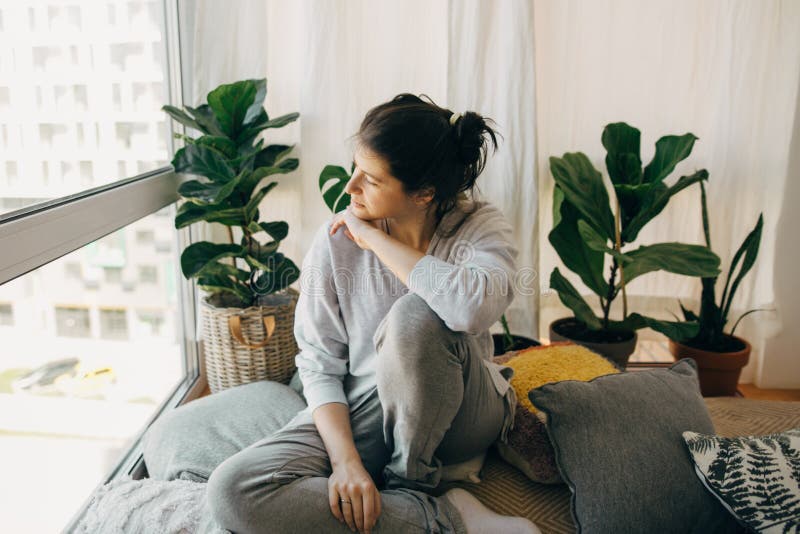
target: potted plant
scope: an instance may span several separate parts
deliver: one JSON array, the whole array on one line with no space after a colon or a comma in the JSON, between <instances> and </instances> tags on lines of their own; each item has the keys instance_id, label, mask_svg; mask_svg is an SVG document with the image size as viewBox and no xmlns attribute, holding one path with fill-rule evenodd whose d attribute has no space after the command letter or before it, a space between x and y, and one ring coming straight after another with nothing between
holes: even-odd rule
<instances>
[{"instance_id":1,"label":"potted plant","mask_svg":"<svg viewBox=\"0 0 800 534\"><path fill-rule=\"evenodd\" d=\"M717 276L703 277L699 315L680 304L685 321L699 324L699 331L689 339L669 338L669 349L676 360L687 357L694 359L697 363L701 391L704 396L735 395L741 370L748 362L751 349L750 343L745 339L735 336L736 328L744 317L752 313L766 310L758 309L750 310L741 315L728 333L724 332L735 293L744 277L753 266L757 258L763 227L763 214L760 214L755 226L745 239L733 257L719 304L717 304L715 293ZM711 245L705 187L701 183L701 197L703 229L707 247L711 251ZM739 269L731 285L733 273Z\"/></svg>"},{"instance_id":2,"label":"potted plant","mask_svg":"<svg viewBox=\"0 0 800 534\"><path fill-rule=\"evenodd\" d=\"M271 119L263 108L267 80L259 79L220 85L208 94L207 103L196 107L185 106L183 110L168 105L161 108L178 122L200 132L200 137L176 135L186 143L174 156L172 163L176 171L197 176L180 184L178 192L184 201L177 211L175 223L176 230L201 221L227 226L228 243L195 242L186 247L180 259L183 276L194 280L206 294L201 301L206 370L212 393L242 383L265 379L287 382L291 377L297 348L293 333L294 309L297 293L287 287L299 277L299 267L277 250L288 233L288 225L285 221L260 222L259 204L278 183L272 182L260 187L263 179L271 175L291 172L298 167L298 159L285 157L294 147L276 144L264 146L264 139L257 139L265 129L282 127L297 119L297 112ZM242 234L238 241L234 239L234 227Z\"/></svg>"},{"instance_id":3,"label":"potted plant","mask_svg":"<svg viewBox=\"0 0 800 534\"><path fill-rule=\"evenodd\" d=\"M350 174L342 166L327 165L320 174L319 181L319 189L326 204L333 213L337 213L347 207L350 202L350 195L344 191L345 187L351 176L355 166L351 166ZM494 349L494 355L501 355L513 350L517 350L540 345L538 341L524 336L511 334L506 317L503 315L500 320L503 330L503 334L492 334Z\"/></svg>"},{"instance_id":4,"label":"potted plant","mask_svg":"<svg viewBox=\"0 0 800 534\"><path fill-rule=\"evenodd\" d=\"M578 275L587 287L598 296L602 316L598 317L573 285L555 267L550 278L550 284L563 304L572 310L575 316L556 320L550 326L550 340L568 340L585 346L605 356L624 369L629 356L635 348L638 328L649 327L674 339L690 339L698 333L698 323L664 321L628 312L626 286L641 275L660 270L687 276L716 276L719 272L719 258L705 246L670 242L641 246L633 250L626 248L636 240L641 230L663 210L672 196L691 185L707 179L709 174L703 169L682 177L669 187L664 183L677 164L690 155L696 137L691 132L681 136L669 135L658 139L653 160L643 169L640 154L640 130L623 123L612 123L603 128L602 143L607 152L605 162L615 198L610 199L601 173L595 169L586 155L579 152L550 158L550 166L555 182L553 201L554 226L548 237L565 266ZM621 293L623 302L622 319L613 321L610 316L612 303ZM609 273L603 277L606 265Z\"/></svg>"}]
</instances>

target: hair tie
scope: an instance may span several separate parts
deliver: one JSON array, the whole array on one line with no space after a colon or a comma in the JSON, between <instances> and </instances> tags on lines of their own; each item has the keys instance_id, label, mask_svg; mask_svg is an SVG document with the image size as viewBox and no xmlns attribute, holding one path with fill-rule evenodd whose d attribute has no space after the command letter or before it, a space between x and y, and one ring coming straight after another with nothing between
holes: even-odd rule
<instances>
[{"instance_id":1,"label":"hair tie","mask_svg":"<svg viewBox=\"0 0 800 534\"><path fill-rule=\"evenodd\" d=\"M453 113L450 118L449 121L450 125L452 126L456 125L455 124L462 115L459 113Z\"/></svg>"}]
</instances>

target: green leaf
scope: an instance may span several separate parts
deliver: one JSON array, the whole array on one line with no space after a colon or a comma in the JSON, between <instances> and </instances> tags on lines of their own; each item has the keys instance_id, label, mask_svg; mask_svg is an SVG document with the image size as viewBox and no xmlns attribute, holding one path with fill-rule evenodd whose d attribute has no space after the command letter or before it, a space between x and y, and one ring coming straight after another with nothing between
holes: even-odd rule
<instances>
[{"instance_id":1,"label":"green leaf","mask_svg":"<svg viewBox=\"0 0 800 534\"><path fill-rule=\"evenodd\" d=\"M213 148L207 146L195 144L191 144L184 147L177 151L172 162L176 172L181 172L195 174L207 177L214 182L226 183L235 177L235 173L225 159L224 155Z\"/></svg>"},{"instance_id":2,"label":"green leaf","mask_svg":"<svg viewBox=\"0 0 800 534\"><path fill-rule=\"evenodd\" d=\"M602 176L593 166L584 153L566 153L562 158L550 157L550 163L551 171L556 182L563 190L566 200L576 208L584 219L602 236L610 239L614 239L614 217L609 208L609 197L602 180Z\"/></svg>"},{"instance_id":3,"label":"green leaf","mask_svg":"<svg viewBox=\"0 0 800 534\"><path fill-rule=\"evenodd\" d=\"M190 107L192 106L184 106L194 117L203 132L210 135L219 136L223 136L225 135L217 121L211 108L206 103L195 108Z\"/></svg>"},{"instance_id":4,"label":"green leaf","mask_svg":"<svg viewBox=\"0 0 800 534\"><path fill-rule=\"evenodd\" d=\"M244 255L244 249L240 245L232 244L218 244L203 241L191 244L185 249L181 255L181 268L184 275L187 279L194 277L199 273L209 264L225 257L240 257Z\"/></svg>"},{"instance_id":5,"label":"green leaf","mask_svg":"<svg viewBox=\"0 0 800 534\"><path fill-rule=\"evenodd\" d=\"M271 271L267 271L260 275L252 285L254 292L260 295L266 295L285 288L292 284L299 278L300 272L299 268L288 258L282 257Z\"/></svg>"},{"instance_id":6,"label":"green leaf","mask_svg":"<svg viewBox=\"0 0 800 534\"><path fill-rule=\"evenodd\" d=\"M258 116L254 122L241 130L236 137L235 141L239 145L249 142L265 129L270 128L280 128L294 121L299 117L299 113L294 112L274 119L269 119L265 112Z\"/></svg>"},{"instance_id":7,"label":"green leaf","mask_svg":"<svg viewBox=\"0 0 800 534\"><path fill-rule=\"evenodd\" d=\"M245 256L245 260L252 268L267 271L273 270L279 261L282 261L283 255L277 252L280 243L277 241L272 241L264 245L253 239L247 248L247 252Z\"/></svg>"},{"instance_id":8,"label":"green leaf","mask_svg":"<svg viewBox=\"0 0 800 534\"><path fill-rule=\"evenodd\" d=\"M274 222L262 222L258 223L260 229L267 233L273 240L280 241L286 238L288 234L289 226L287 222L283 221L278 221Z\"/></svg>"},{"instance_id":9,"label":"green leaf","mask_svg":"<svg viewBox=\"0 0 800 534\"><path fill-rule=\"evenodd\" d=\"M640 154L640 139L641 135L639 130L623 122L606 125L601 138L603 146L607 149L606 165L611 181L615 184L637 184L641 182L642 172Z\"/></svg>"},{"instance_id":10,"label":"green leaf","mask_svg":"<svg viewBox=\"0 0 800 534\"><path fill-rule=\"evenodd\" d=\"M558 221L548 236L549 241L556 251L566 267L580 276L585 285L600 296L605 296L608 291L608 284L603 278L604 255L586 246L578 230L579 215L576 209L565 200L560 187L556 184L554 192L554 218Z\"/></svg>"},{"instance_id":11,"label":"green leaf","mask_svg":"<svg viewBox=\"0 0 800 534\"><path fill-rule=\"evenodd\" d=\"M245 224L243 208L237 208L219 209L219 207L214 205L199 205L189 202L182 205L178 210L175 220L175 228L178 229L200 221L211 222L216 222L228 226L242 226Z\"/></svg>"},{"instance_id":12,"label":"green leaf","mask_svg":"<svg viewBox=\"0 0 800 534\"><path fill-rule=\"evenodd\" d=\"M663 181L674 169L677 164L688 157L692 150L694 142L699 138L690 133L680 136L671 135L660 138L656 143L656 150L653 159L644 169L644 181L650 183Z\"/></svg>"},{"instance_id":13,"label":"green leaf","mask_svg":"<svg viewBox=\"0 0 800 534\"><path fill-rule=\"evenodd\" d=\"M249 221L253 219L254 214L263 198L277 185L277 182L271 182L271 183L259 190L248 202L244 209L245 218Z\"/></svg>"},{"instance_id":14,"label":"green leaf","mask_svg":"<svg viewBox=\"0 0 800 534\"><path fill-rule=\"evenodd\" d=\"M184 125L204 133L208 133L205 129L198 124L194 119L182 110L174 106L169 105L165 105L160 108L178 122Z\"/></svg>"},{"instance_id":15,"label":"green leaf","mask_svg":"<svg viewBox=\"0 0 800 534\"><path fill-rule=\"evenodd\" d=\"M603 327L600 320L596 317L588 304L569 281L563 277L556 267L550 276L550 288L556 290L562 303L573 311L577 319L585 324L591 329L597 330Z\"/></svg>"},{"instance_id":16,"label":"green leaf","mask_svg":"<svg viewBox=\"0 0 800 534\"><path fill-rule=\"evenodd\" d=\"M619 263L624 264L630 263L631 259L624 254L613 249L607 246L607 241L600 236L594 229L583 220L581 218L577 223L579 233L584 243L592 250L608 254L615 258Z\"/></svg>"},{"instance_id":17,"label":"green leaf","mask_svg":"<svg viewBox=\"0 0 800 534\"><path fill-rule=\"evenodd\" d=\"M290 158L281 161L278 165L270 167L260 167L256 169L249 175L244 178L241 184L240 189L245 195L250 196L261 181L265 177L277 174L286 174L296 170L299 164L298 160L294 158Z\"/></svg>"},{"instance_id":18,"label":"green leaf","mask_svg":"<svg viewBox=\"0 0 800 534\"><path fill-rule=\"evenodd\" d=\"M670 198L674 195L693 184L708 179L708 173L704 168L689 176L683 176L672 186L668 188L660 182L653 186L647 191L647 195L642 199L642 205L640 209L626 225L623 220L621 235L623 242L628 243L635 241L639 232L647 223L658 215L666 206Z\"/></svg>"},{"instance_id":19,"label":"green leaf","mask_svg":"<svg viewBox=\"0 0 800 534\"><path fill-rule=\"evenodd\" d=\"M719 274L719 258L711 251L704 246L678 243L662 243L648 246L643 246L626 254L632 261L624 266L624 273L625 283L629 284L637 277L649 272L662 270L676 274L698 277L712 277ZM622 285L618 284L618 288Z\"/></svg>"},{"instance_id":20,"label":"green leaf","mask_svg":"<svg viewBox=\"0 0 800 534\"><path fill-rule=\"evenodd\" d=\"M683 314L685 320L688 321L692 321L699 322L700 318L691 310L687 309L683 305L679 300L679 304Z\"/></svg>"},{"instance_id":21,"label":"green leaf","mask_svg":"<svg viewBox=\"0 0 800 534\"><path fill-rule=\"evenodd\" d=\"M218 204L229 197L235 189L241 179L240 175L226 183L205 183L198 181L188 181L181 184L178 191L181 196L192 202L205 205L214 204Z\"/></svg>"},{"instance_id":22,"label":"green leaf","mask_svg":"<svg viewBox=\"0 0 800 534\"><path fill-rule=\"evenodd\" d=\"M325 203L334 214L345 209L349 204L351 199L349 194L344 192L346 185L351 177L343 167L331 165L326 165L320 174L319 179L319 189L322 194Z\"/></svg>"},{"instance_id":23,"label":"green leaf","mask_svg":"<svg viewBox=\"0 0 800 534\"><path fill-rule=\"evenodd\" d=\"M245 118L251 105L253 105L258 89L256 83L252 80L245 80L234 83L220 85L208 94L207 100L223 132L230 138L235 138L241 129Z\"/></svg>"},{"instance_id":24,"label":"green leaf","mask_svg":"<svg viewBox=\"0 0 800 534\"><path fill-rule=\"evenodd\" d=\"M236 267L229 263L223 263L219 261L212 261L204 265L196 275L197 276L211 276L232 277L241 282L246 282L250 276L250 272Z\"/></svg>"},{"instance_id":25,"label":"green leaf","mask_svg":"<svg viewBox=\"0 0 800 534\"><path fill-rule=\"evenodd\" d=\"M246 111L243 123L246 127L257 118L263 109L264 102L267 92L267 80L264 78L261 79L249 80L254 83L256 88L256 93L253 102Z\"/></svg>"},{"instance_id":26,"label":"green leaf","mask_svg":"<svg viewBox=\"0 0 800 534\"><path fill-rule=\"evenodd\" d=\"M205 135L196 140L196 144L201 145L208 146L216 150L230 160L235 158L237 154L237 147L228 137Z\"/></svg>"},{"instance_id":27,"label":"green leaf","mask_svg":"<svg viewBox=\"0 0 800 534\"><path fill-rule=\"evenodd\" d=\"M721 301L723 312L723 318L727 319L728 314L736 291L741 281L744 277L752 268L757 258L763 229L763 214L760 214L756 225L752 231L747 236L733 258L726 282ZM744 255L744 259L738 274L728 294L728 289L731 278L740 260Z\"/></svg>"},{"instance_id":28,"label":"green leaf","mask_svg":"<svg viewBox=\"0 0 800 534\"><path fill-rule=\"evenodd\" d=\"M197 279L197 286L210 294L223 293L229 293L238 297L241 302L241 307L247 307L252 300L252 295L245 285L235 282L229 278L221 276L202 276Z\"/></svg>"},{"instance_id":29,"label":"green leaf","mask_svg":"<svg viewBox=\"0 0 800 534\"><path fill-rule=\"evenodd\" d=\"M290 152L294 147L294 145L270 145L256 153L255 157L254 168L267 167L273 166Z\"/></svg>"},{"instance_id":30,"label":"green leaf","mask_svg":"<svg viewBox=\"0 0 800 534\"><path fill-rule=\"evenodd\" d=\"M648 327L663 334L669 338L678 341L686 341L696 336L699 331L699 324L695 322L679 322L658 320L641 315L637 313L632 313L623 321L615 321L610 323L610 327L615 328L621 328L635 330Z\"/></svg>"}]
</instances>

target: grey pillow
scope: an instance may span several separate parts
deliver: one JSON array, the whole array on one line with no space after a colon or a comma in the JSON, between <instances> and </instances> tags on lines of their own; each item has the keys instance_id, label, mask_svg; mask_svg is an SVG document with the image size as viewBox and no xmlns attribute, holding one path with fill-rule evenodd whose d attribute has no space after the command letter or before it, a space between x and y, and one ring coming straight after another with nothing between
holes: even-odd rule
<instances>
[{"instance_id":1,"label":"grey pillow","mask_svg":"<svg viewBox=\"0 0 800 534\"><path fill-rule=\"evenodd\" d=\"M569 380L544 385L529 392L530 401L546 414L548 431L561 475L571 490L571 510L578 532L735 532L741 530L736 521L704 487L697 477L682 438L684 430L713 434L713 425L699 389L695 361L684 358L667 369L655 369L602 376L587 382Z\"/></svg>"},{"instance_id":2,"label":"grey pillow","mask_svg":"<svg viewBox=\"0 0 800 534\"><path fill-rule=\"evenodd\" d=\"M286 385L270 381L259 381L227 389L190 402L158 418L146 432L143 438L143 454L150 478L162 480L172 480L177 479L206 482L214 469L226 459L252 444L273 434L288 423L295 415L306 407L304 400L295 390Z\"/></svg>"}]
</instances>

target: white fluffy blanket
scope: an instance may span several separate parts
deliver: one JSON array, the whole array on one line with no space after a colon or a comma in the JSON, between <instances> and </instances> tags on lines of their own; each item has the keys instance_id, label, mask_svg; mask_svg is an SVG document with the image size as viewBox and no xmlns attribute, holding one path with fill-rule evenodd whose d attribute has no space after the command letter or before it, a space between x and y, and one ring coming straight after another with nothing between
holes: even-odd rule
<instances>
[{"instance_id":1,"label":"white fluffy blanket","mask_svg":"<svg viewBox=\"0 0 800 534\"><path fill-rule=\"evenodd\" d=\"M74 532L81 534L94 534L98 533L111 534L193 534L201 532L205 534L223 534L227 532L215 525L205 504L205 496L206 484L183 480L164 481L151 479L133 480L129 475L96 489L89 506L79 522Z\"/></svg>"}]
</instances>

